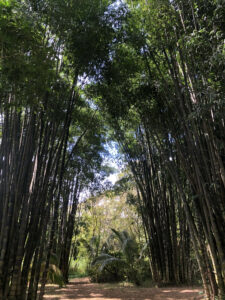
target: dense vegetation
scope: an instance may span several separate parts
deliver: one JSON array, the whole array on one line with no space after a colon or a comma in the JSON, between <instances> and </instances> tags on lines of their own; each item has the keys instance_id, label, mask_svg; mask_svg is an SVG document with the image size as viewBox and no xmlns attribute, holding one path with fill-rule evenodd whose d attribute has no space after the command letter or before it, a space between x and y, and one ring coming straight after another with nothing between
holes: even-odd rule
<instances>
[{"instance_id":1,"label":"dense vegetation","mask_svg":"<svg viewBox=\"0 0 225 300\"><path fill-rule=\"evenodd\" d=\"M0 5L0 192L0 300L43 300L46 282L51 280L68 281L70 261L76 247L76 237L84 224L76 216L79 198L87 192L95 196L104 193L104 179L111 170L106 164L106 140L112 140L118 144L124 167L128 170L118 184L111 190L115 197L126 197L143 227L139 235L132 233L129 222L121 228L116 228L116 224L110 225L105 236L91 234L87 229L83 240L98 247L90 261L93 269L105 271L107 267L122 279L126 278L138 284L148 275L153 282L176 284L193 282L197 275L196 268L197 264L207 299L225 299L225 127L224 123L225 93L224 89L225 69L225 6L223 0L172 0L129 0L125 1L91 0L27 0L23 1L1 0ZM94 220L101 223L103 217L99 214ZM138 268L141 258L144 271ZM149 261L150 269L145 262L147 257ZM42 285L38 294L38 284ZM123 268L118 268L118 262Z\"/></svg>"}]
</instances>

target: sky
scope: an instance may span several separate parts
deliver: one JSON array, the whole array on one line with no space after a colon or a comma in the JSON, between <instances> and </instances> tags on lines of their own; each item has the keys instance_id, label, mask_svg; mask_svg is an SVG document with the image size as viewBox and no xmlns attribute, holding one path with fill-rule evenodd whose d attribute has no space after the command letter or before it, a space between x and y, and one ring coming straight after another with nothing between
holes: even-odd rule
<instances>
[{"instance_id":1,"label":"sky","mask_svg":"<svg viewBox=\"0 0 225 300\"><path fill-rule=\"evenodd\" d=\"M115 173L111 174L107 179L108 180L113 184L118 180L118 174L120 173L122 165L121 164L121 157L118 151L118 144L115 142L111 141L107 143L105 147L109 154L108 156L104 158L104 162L103 163L112 167L115 168Z\"/></svg>"}]
</instances>

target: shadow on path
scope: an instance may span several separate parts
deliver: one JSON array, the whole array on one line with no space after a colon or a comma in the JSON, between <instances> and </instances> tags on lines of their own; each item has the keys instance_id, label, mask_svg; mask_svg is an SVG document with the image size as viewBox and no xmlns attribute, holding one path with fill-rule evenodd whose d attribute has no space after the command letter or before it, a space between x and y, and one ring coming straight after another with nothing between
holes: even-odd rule
<instances>
[{"instance_id":1,"label":"shadow on path","mask_svg":"<svg viewBox=\"0 0 225 300\"><path fill-rule=\"evenodd\" d=\"M121 287L116 285L111 287L107 287L107 285L90 283L89 278L82 278L78 279L74 279L65 287L60 289L56 286L48 285L46 292L45 300L100 300L161 300L180 300L184 299L189 300L200 300L204 299L202 295L199 295L200 289L194 288L147 288L125 287Z\"/></svg>"}]
</instances>

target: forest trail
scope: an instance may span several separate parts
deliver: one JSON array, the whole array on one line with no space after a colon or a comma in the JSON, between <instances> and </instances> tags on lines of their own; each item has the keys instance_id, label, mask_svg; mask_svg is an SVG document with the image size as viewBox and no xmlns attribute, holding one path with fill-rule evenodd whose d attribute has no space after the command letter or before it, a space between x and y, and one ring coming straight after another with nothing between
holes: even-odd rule
<instances>
[{"instance_id":1,"label":"forest trail","mask_svg":"<svg viewBox=\"0 0 225 300\"><path fill-rule=\"evenodd\" d=\"M181 299L190 300L200 300L204 299L202 295L199 295L200 289L196 288L179 288L175 287L171 288L147 288L125 287L120 287L117 285L102 284L90 283L89 278L80 278L71 280L69 284L65 287L60 289L55 286L48 285L46 291L45 300L100 300L161 300L183 300Z\"/></svg>"}]
</instances>

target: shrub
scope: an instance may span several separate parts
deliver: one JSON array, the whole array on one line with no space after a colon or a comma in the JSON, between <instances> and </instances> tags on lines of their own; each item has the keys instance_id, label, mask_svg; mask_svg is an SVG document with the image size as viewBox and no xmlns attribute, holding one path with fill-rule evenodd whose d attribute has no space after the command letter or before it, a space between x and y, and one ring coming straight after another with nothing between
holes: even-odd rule
<instances>
[{"instance_id":1,"label":"shrub","mask_svg":"<svg viewBox=\"0 0 225 300\"><path fill-rule=\"evenodd\" d=\"M126 279L126 272L125 265L119 261L114 261L112 262L103 268L102 268L97 265L92 265L88 271L88 275L89 275L92 282L102 283L107 282L117 282L122 281Z\"/></svg>"}]
</instances>

